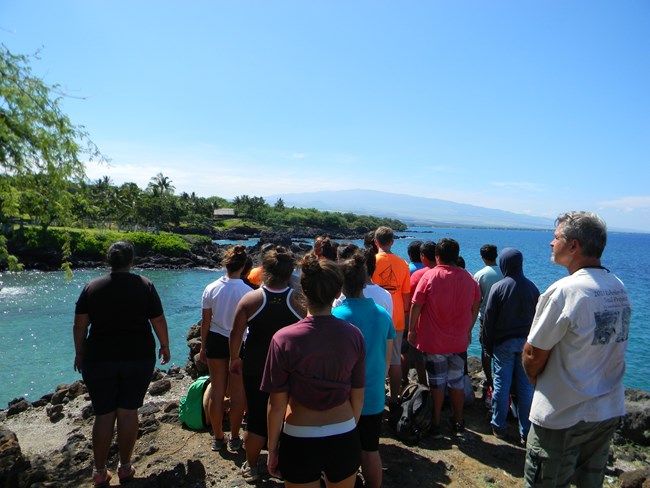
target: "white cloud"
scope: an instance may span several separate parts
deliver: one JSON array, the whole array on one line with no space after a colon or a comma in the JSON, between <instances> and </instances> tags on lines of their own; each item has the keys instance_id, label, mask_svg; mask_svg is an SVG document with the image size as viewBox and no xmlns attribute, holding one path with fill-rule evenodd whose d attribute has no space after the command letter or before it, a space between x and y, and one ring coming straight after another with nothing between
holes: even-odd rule
<instances>
[{"instance_id":1,"label":"white cloud","mask_svg":"<svg viewBox=\"0 0 650 488\"><path fill-rule=\"evenodd\" d=\"M650 209L650 196L629 196L621 198L599 202L599 205L608 208L613 208L625 211L626 212L630 212L643 209Z\"/></svg>"}]
</instances>

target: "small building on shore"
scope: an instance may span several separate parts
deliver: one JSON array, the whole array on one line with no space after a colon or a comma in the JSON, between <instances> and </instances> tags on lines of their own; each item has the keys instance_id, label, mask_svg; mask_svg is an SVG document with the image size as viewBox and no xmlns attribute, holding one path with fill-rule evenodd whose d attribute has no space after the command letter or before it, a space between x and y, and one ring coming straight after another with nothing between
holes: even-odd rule
<instances>
[{"instance_id":1,"label":"small building on shore","mask_svg":"<svg viewBox=\"0 0 650 488\"><path fill-rule=\"evenodd\" d=\"M218 219L223 218L227 218L236 216L235 215L235 209L233 208L217 208L219 209L214 209L213 213L213 217Z\"/></svg>"}]
</instances>

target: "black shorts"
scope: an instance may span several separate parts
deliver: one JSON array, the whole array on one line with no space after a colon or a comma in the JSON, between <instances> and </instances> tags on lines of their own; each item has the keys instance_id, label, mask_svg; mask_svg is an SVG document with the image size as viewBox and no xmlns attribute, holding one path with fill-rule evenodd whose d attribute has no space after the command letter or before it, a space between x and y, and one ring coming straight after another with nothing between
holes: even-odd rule
<instances>
[{"instance_id":1,"label":"black shorts","mask_svg":"<svg viewBox=\"0 0 650 488\"><path fill-rule=\"evenodd\" d=\"M383 413L372 415L361 415L357 428L360 438L361 444L361 448L363 451L372 452L378 451L382 422Z\"/></svg>"},{"instance_id":2,"label":"black shorts","mask_svg":"<svg viewBox=\"0 0 650 488\"><path fill-rule=\"evenodd\" d=\"M336 483L340 482L356 473L361 463L361 447L359 435L356 428L346 433L332 436L311 438L289 436L283 432L280 439L279 454L279 468L284 479L291 483L310 483L320 479L321 473L325 473L329 481Z\"/></svg>"},{"instance_id":3,"label":"black shorts","mask_svg":"<svg viewBox=\"0 0 650 488\"><path fill-rule=\"evenodd\" d=\"M100 362L92 362L84 361L82 365L82 376L90 396L95 415L103 415L113 412L118 408L132 410L136 410L141 407L152 377L155 365L155 359L150 360L135 360Z\"/></svg>"},{"instance_id":4,"label":"black shorts","mask_svg":"<svg viewBox=\"0 0 650 488\"><path fill-rule=\"evenodd\" d=\"M208 359L230 359L229 338L213 331L209 331L206 340L206 355Z\"/></svg>"},{"instance_id":5,"label":"black shorts","mask_svg":"<svg viewBox=\"0 0 650 488\"><path fill-rule=\"evenodd\" d=\"M243 381L247 402L247 431L262 437L267 437L267 407L269 394L260 390L262 376L250 375L243 374Z\"/></svg>"}]
</instances>

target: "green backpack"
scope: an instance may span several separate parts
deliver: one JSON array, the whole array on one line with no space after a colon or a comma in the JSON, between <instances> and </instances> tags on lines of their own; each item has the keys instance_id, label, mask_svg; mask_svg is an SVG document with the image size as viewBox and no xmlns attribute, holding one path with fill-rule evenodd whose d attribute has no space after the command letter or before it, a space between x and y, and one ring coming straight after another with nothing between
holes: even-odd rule
<instances>
[{"instance_id":1,"label":"green backpack","mask_svg":"<svg viewBox=\"0 0 650 488\"><path fill-rule=\"evenodd\" d=\"M192 383L188 389L187 396L181 398L179 406L179 420L188 428L194 430L201 430L207 428L207 423L203 408L203 395L210 382L210 377L206 375L200 377Z\"/></svg>"}]
</instances>

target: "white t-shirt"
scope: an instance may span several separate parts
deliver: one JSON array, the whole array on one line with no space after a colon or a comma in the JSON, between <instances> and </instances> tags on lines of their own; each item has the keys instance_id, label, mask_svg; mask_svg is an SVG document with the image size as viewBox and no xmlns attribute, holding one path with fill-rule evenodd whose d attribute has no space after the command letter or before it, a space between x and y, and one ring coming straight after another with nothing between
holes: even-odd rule
<instances>
[{"instance_id":1,"label":"white t-shirt","mask_svg":"<svg viewBox=\"0 0 650 488\"><path fill-rule=\"evenodd\" d=\"M231 279L226 276L223 276L206 287L202 296L202 309L212 309L212 317L209 330L220 334L228 338L233 327L235 311L240 299L248 292L253 290L240 279Z\"/></svg>"},{"instance_id":2,"label":"white t-shirt","mask_svg":"<svg viewBox=\"0 0 650 488\"><path fill-rule=\"evenodd\" d=\"M376 304L384 308L392 317L393 303L391 294L379 285L373 284L364 286L363 295L366 298L372 298ZM335 299L333 305L334 309L346 300L346 296L342 293L339 298Z\"/></svg>"},{"instance_id":3,"label":"white t-shirt","mask_svg":"<svg viewBox=\"0 0 650 488\"><path fill-rule=\"evenodd\" d=\"M625 370L625 353L628 341L631 307L624 285L614 274L599 268L583 268L553 284L539 299L534 320L527 340L531 345L544 350L551 350L544 370L537 378L530 415L531 422L546 428L561 429L572 427L580 421L595 422L625 415L623 378Z\"/></svg>"}]
</instances>

